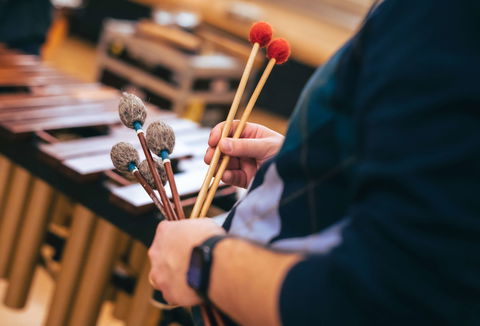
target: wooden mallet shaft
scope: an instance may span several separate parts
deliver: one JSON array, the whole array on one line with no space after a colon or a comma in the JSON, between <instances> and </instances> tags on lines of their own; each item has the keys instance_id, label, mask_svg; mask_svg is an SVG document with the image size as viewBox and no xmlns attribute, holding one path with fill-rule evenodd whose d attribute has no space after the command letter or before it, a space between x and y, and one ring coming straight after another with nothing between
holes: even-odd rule
<instances>
[{"instance_id":1,"label":"wooden mallet shaft","mask_svg":"<svg viewBox=\"0 0 480 326\"><path fill-rule=\"evenodd\" d=\"M260 48L260 44L255 43L252 49L242 76L232 104L230 109L222 131L221 139L225 138L229 135L232 123L237 111L254 64L255 58ZM210 185L219 161L221 154L220 148L217 145L214 154L196 201L191 214L190 218L196 218L200 217L200 212L207 194L208 189Z\"/></svg>"},{"instance_id":2,"label":"wooden mallet shaft","mask_svg":"<svg viewBox=\"0 0 480 326\"><path fill-rule=\"evenodd\" d=\"M156 195L154 191L150 186L143 176L141 174L138 169L139 168L135 168L131 173L132 173L139 183L141 185L152 200L155 205L164 216L169 220L170 220L167 215L165 211L164 207Z\"/></svg>"},{"instance_id":3,"label":"wooden mallet shaft","mask_svg":"<svg viewBox=\"0 0 480 326\"><path fill-rule=\"evenodd\" d=\"M185 216L178 191L175 180L173 170L170 159L166 158L167 159L163 159L163 163L165 170L170 189L171 191L174 204L178 219L183 220L181 219L185 219Z\"/></svg>"},{"instance_id":4,"label":"wooden mallet shaft","mask_svg":"<svg viewBox=\"0 0 480 326\"><path fill-rule=\"evenodd\" d=\"M272 71L275 64L282 64L288 61L291 52L289 43L284 39L276 39L270 43L267 49L267 57L270 59L259 82L256 87L249 101L239 124L234 135L234 138L239 138L244 128L248 118L255 105L258 98L268 78ZM205 216L207 213L224 172L228 165L229 161L229 157L228 156L223 159L222 165L218 170L209 192L201 210L201 215ZM217 146L215 150L219 150L220 146Z\"/></svg>"},{"instance_id":5,"label":"wooden mallet shaft","mask_svg":"<svg viewBox=\"0 0 480 326\"><path fill-rule=\"evenodd\" d=\"M143 151L146 157L147 163L150 171L153 177L155 184L160 195L160 197L165 209L165 217L169 220L175 220L177 219L167 195L164 187L161 181L161 179L157 170L150 151L148 147L146 142L145 135L141 128L137 133Z\"/></svg>"},{"instance_id":6,"label":"wooden mallet shaft","mask_svg":"<svg viewBox=\"0 0 480 326\"><path fill-rule=\"evenodd\" d=\"M239 123L236 128L233 137L234 139L238 139L243 131L250 115L276 63L276 59L272 57L269 61L253 93L243 113ZM201 211L201 216L206 216L217 190L222 177L227 167L230 160L230 156L225 155L218 169L212 184L208 192L208 194ZM218 145L216 149L220 149Z\"/></svg>"}]
</instances>

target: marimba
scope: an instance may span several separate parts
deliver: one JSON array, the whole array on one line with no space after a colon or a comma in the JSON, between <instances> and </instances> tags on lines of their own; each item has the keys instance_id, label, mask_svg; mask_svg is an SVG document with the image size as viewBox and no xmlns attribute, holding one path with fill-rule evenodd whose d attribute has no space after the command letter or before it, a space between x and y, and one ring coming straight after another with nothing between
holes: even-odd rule
<instances>
[{"instance_id":1,"label":"marimba","mask_svg":"<svg viewBox=\"0 0 480 326\"><path fill-rule=\"evenodd\" d=\"M8 287L4 302L9 307L20 308L25 305L36 264L41 257L56 280L56 287L45 325L94 325L114 274L137 278L133 296L117 290L115 314L129 325L147 325L149 320L158 320L158 310L148 303L152 292L147 279L149 267L145 249L152 240L158 223L162 218L140 186L113 171L109 156L110 147L120 140L135 143L133 133L120 126L117 111L119 95L117 91L95 84L81 82L39 62L37 58L2 49L0 53L0 159L0 278L8 279ZM177 118L173 113L149 107L148 120L165 119L176 131L177 145L173 156L177 183L184 206L192 205L206 169L202 159L210 130L189 121ZM54 251L42 246L46 237L65 242ZM234 197L235 189L225 186L219 195L226 198Z\"/></svg>"}]
</instances>

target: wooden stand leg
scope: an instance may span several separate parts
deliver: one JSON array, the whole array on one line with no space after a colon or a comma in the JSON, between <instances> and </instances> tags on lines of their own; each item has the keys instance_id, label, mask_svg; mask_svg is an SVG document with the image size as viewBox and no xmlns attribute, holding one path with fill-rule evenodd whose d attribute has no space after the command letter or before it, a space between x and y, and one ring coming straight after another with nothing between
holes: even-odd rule
<instances>
[{"instance_id":1,"label":"wooden stand leg","mask_svg":"<svg viewBox=\"0 0 480 326\"><path fill-rule=\"evenodd\" d=\"M7 195L7 189L9 188L10 178L12 172L13 166L10 162L6 157L0 155L0 226L2 222L3 212L3 208L6 201Z\"/></svg>"},{"instance_id":2,"label":"wooden stand leg","mask_svg":"<svg viewBox=\"0 0 480 326\"><path fill-rule=\"evenodd\" d=\"M125 320L126 316L125 310L127 312L129 304L129 295L123 291L118 289L114 289L114 304L112 314L114 318L121 320ZM125 262L128 256L128 253L131 246L132 240L126 233L121 232L121 239L119 247L119 252L117 256L120 260L119 262L124 272L128 273L129 271L127 264ZM115 269L117 269L119 264L116 265Z\"/></svg>"},{"instance_id":3,"label":"wooden stand leg","mask_svg":"<svg viewBox=\"0 0 480 326\"><path fill-rule=\"evenodd\" d=\"M98 317L106 288L110 279L117 250L117 244L120 232L114 226L102 219L99 219L94 233L94 237L87 258L86 264L78 289L72 310L72 314L68 325L73 326L78 326L95 325Z\"/></svg>"},{"instance_id":4,"label":"wooden stand leg","mask_svg":"<svg viewBox=\"0 0 480 326\"><path fill-rule=\"evenodd\" d=\"M114 309L112 313L114 317L115 318L124 321L126 321L131 302L131 298L128 294L123 291L117 291L115 298Z\"/></svg>"},{"instance_id":5,"label":"wooden stand leg","mask_svg":"<svg viewBox=\"0 0 480 326\"><path fill-rule=\"evenodd\" d=\"M61 193L57 193L52 211L51 223L59 226L63 226L67 224L68 219L71 214L73 206L69 198Z\"/></svg>"},{"instance_id":6,"label":"wooden stand leg","mask_svg":"<svg viewBox=\"0 0 480 326\"><path fill-rule=\"evenodd\" d=\"M8 278L13 255L13 251L16 245L19 231L23 216L25 204L28 199L29 189L32 178L30 174L23 168L16 166L13 172L11 184L9 188L4 210L4 214L0 228L0 278Z\"/></svg>"},{"instance_id":7,"label":"wooden stand leg","mask_svg":"<svg viewBox=\"0 0 480 326\"><path fill-rule=\"evenodd\" d=\"M132 301L131 308L127 319L126 326L147 325L152 318L152 314L156 314L156 320L158 321L160 314L160 310L156 308L150 303L153 292L153 289L149 283L148 277L150 270L150 263L148 259L146 259L140 275L137 281L137 283Z\"/></svg>"},{"instance_id":8,"label":"wooden stand leg","mask_svg":"<svg viewBox=\"0 0 480 326\"><path fill-rule=\"evenodd\" d=\"M143 266L146 260L148 259L147 254L147 250L148 250L145 245L140 242L141 241L134 240L132 244L131 252L130 252L128 260L128 264L132 271L135 275L139 276L142 271Z\"/></svg>"},{"instance_id":9,"label":"wooden stand leg","mask_svg":"<svg viewBox=\"0 0 480 326\"><path fill-rule=\"evenodd\" d=\"M131 272L132 276L139 277L144 263L147 258L147 248L140 241L133 240L130 247L130 251L128 255L127 264L128 270ZM131 303L132 297L126 293L119 291L117 294L114 311L113 313L116 318L122 320L126 321L128 317L131 307Z\"/></svg>"},{"instance_id":10,"label":"wooden stand leg","mask_svg":"<svg viewBox=\"0 0 480 326\"><path fill-rule=\"evenodd\" d=\"M50 305L45 325L52 326L65 326L69 316L71 306L78 288L83 265L84 265L91 240L96 219L93 213L86 208L80 205L76 205L73 212L73 218L71 226L71 233L67 241L63 254L60 273L57 279L54 293Z\"/></svg>"},{"instance_id":11,"label":"wooden stand leg","mask_svg":"<svg viewBox=\"0 0 480 326\"><path fill-rule=\"evenodd\" d=\"M11 269L9 286L8 286L4 302L7 307L19 309L24 307L27 299L29 290L32 282L35 269L40 253L40 248L44 239L50 214L49 213L53 197L53 189L46 183L39 179L35 179L33 185L32 192L27 207L22 229L21 229L17 247L15 251L13 264Z\"/></svg>"}]
</instances>

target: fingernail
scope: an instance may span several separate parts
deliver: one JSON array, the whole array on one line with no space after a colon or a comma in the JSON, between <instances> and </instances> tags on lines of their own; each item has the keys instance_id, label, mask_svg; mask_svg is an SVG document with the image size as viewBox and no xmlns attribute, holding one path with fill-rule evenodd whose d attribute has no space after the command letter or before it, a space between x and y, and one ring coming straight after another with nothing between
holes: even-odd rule
<instances>
[{"instance_id":1,"label":"fingernail","mask_svg":"<svg viewBox=\"0 0 480 326\"><path fill-rule=\"evenodd\" d=\"M222 145L221 146L223 151L227 153L230 153L232 150L232 143L231 141L227 139L223 139L222 141Z\"/></svg>"}]
</instances>

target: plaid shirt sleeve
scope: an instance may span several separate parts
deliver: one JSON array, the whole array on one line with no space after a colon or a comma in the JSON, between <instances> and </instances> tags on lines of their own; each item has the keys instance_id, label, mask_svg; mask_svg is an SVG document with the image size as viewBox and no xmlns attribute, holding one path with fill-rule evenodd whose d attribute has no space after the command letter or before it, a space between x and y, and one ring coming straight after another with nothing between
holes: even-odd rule
<instances>
[{"instance_id":1,"label":"plaid shirt sleeve","mask_svg":"<svg viewBox=\"0 0 480 326\"><path fill-rule=\"evenodd\" d=\"M340 241L329 252L312 254L291 269L284 282L279 302L283 325L480 325L480 136L478 131L480 100L480 63L480 22L477 11L472 10L473 1L386 1L382 12L367 25L353 106L356 134L355 153L356 161L351 176L351 196L346 213L350 221L341 231Z\"/></svg>"}]
</instances>

